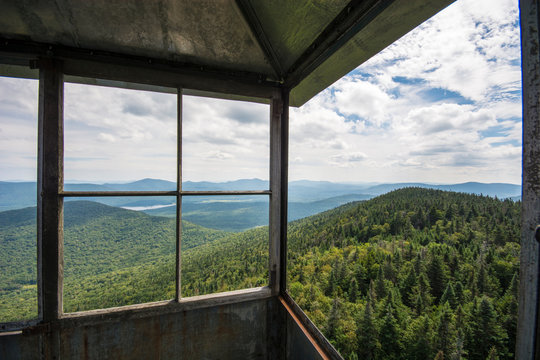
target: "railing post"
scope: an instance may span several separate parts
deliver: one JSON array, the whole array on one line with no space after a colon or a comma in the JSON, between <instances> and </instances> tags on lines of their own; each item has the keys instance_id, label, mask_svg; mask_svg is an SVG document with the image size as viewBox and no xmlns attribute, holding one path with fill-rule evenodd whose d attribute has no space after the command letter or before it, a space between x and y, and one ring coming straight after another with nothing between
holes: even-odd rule
<instances>
[{"instance_id":1,"label":"railing post","mask_svg":"<svg viewBox=\"0 0 540 360\"><path fill-rule=\"evenodd\" d=\"M39 77L38 154L38 199L37 203L38 235L38 306L40 318L44 322L56 320L62 315L63 309L63 199L59 194L63 189L63 78L61 62L54 59L44 58L39 60L40 73Z\"/></svg>"},{"instance_id":2,"label":"railing post","mask_svg":"<svg viewBox=\"0 0 540 360\"><path fill-rule=\"evenodd\" d=\"M289 125L288 110L288 90L284 89L277 90L271 100L270 113L271 113L270 126L270 188L271 192L270 207L270 286L275 294L286 291L286 286L287 216L287 205L288 199L287 195L288 177L288 129Z\"/></svg>"},{"instance_id":3,"label":"railing post","mask_svg":"<svg viewBox=\"0 0 540 360\"><path fill-rule=\"evenodd\" d=\"M520 270L519 309L515 359L533 359L540 350L536 340L538 301L539 245L535 237L536 228L540 223L540 106L539 102L540 82L540 55L538 27L539 17L538 1L530 0L521 0L520 5L521 40L523 103L523 160L522 207L521 246Z\"/></svg>"}]
</instances>

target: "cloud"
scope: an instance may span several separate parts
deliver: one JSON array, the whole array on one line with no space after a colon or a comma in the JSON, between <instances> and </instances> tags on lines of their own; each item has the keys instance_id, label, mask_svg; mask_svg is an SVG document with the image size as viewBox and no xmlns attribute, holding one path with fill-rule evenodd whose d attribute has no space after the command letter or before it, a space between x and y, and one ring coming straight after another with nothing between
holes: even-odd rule
<instances>
[{"instance_id":1,"label":"cloud","mask_svg":"<svg viewBox=\"0 0 540 360\"><path fill-rule=\"evenodd\" d=\"M418 27L324 91L300 108L290 108L290 179L303 178L342 181L411 181L454 182L474 180L520 182L521 166L521 83L517 0L459 0ZM65 84L65 134L66 178L92 180L132 180L145 177L176 179L177 95L73 84ZM186 179L219 181L245 177L269 178L269 105L188 96L183 97L183 174ZM35 158L37 113L37 81L2 78L0 83L0 173L5 178L24 178L17 164L35 179L35 166L28 159Z\"/></svg>"},{"instance_id":2,"label":"cloud","mask_svg":"<svg viewBox=\"0 0 540 360\"><path fill-rule=\"evenodd\" d=\"M345 153L334 155L330 157L330 162L334 164L336 164L340 166L350 166L354 163L363 162L366 158L367 160L367 155L361 152L355 152L353 153Z\"/></svg>"}]
</instances>

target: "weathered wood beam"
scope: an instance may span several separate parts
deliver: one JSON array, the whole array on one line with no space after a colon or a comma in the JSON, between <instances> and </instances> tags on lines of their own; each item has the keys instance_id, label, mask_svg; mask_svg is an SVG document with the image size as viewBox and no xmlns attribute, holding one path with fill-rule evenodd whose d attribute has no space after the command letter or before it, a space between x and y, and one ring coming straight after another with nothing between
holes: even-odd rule
<instances>
[{"instance_id":1,"label":"weathered wood beam","mask_svg":"<svg viewBox=\"0 0 540 360\"><path fill-rule=\"evenodd\" d=\"M194 64L102 51L91 49L82 49L57 45L7 39L0 38L0 57L19 59L34 59L38 57L53 57L63 61L63 73L67 76L82 77L167 87L174 89L181 88L211 93L236 95L251 98L260 98L269 99L272 95L272 90L280 84L275 81L268 81L266 75L250 72L208 67Z\"/></svg>"},{"instance_id":2,"label":"weathered wood beam","mask_svg":"<svg viewBox=\"0 0 540 360\"><path fill-rule=\"evenodd\" d=\"M269 63L280 81L283 79L283 69L276 53L262 26L254 8L249 0L236 0L236 4L247 24Z\"/></svg>"},{"instance_id":3,"label":"weathered wood beam","mask_svg":"<svg viewBox=\"0 0 540 360\"><path fill-rule=\"evenodd\" d=\"M292 88L298 84L307 76L357 34L361 30L365 27L390 5L396 0L352 0L344 8L293 64L286 72L285 77L285 86Z\"/></svg>"},{"instance_id":4,"label":"weathered wood beam","mask_svg":"<svg viewBox=\"0 0 540 360\"><path fill-rule=\"evenodd\" d=\"M182 186L182 152L183 148L182 145L183 113L183 93L181 87L177 91L177 161L176 159L177 167L177 174L176 217L176 270L175 299L178 303L182 297L181 290L181 278L182 270L181 272L182 256L181 250L182 238Z\"/></svg>"},{"instance_id":5,"label":"weathered wood beam","mask_svg":"<svg viewBox=\"0 0 540 360\"><path fill-rule=\"evenodd\" d=\"M62 63L56 60L43 58L39 60L40 77L39 82L38 147L38 200L37 204L38 244L38 306L40 318L46 322L58 319L63 311L63 198L59 195L63 189L63 84Z\"/></svg>"},{"instance_id":6,"label":"weathered wood beam","mask_svg":"<svg viewBox=\"0 0 540 360\"><path fill-rule=\"evenodd\" d=\"M538 313L539 269L539 245L535 237L536 228L540 223L540 82L540 58L539 19L540 15L538 1L530 0L522 0L520 4L522 73L523 100L523 116L522 213L520 270L519 308L515 359L531 359L540 358L540 345L536 337L540 332L536 321Z\"/></svg>"},{"instance_id":7,"label":"weathered wood beam","mask_svg":"<svg viewBox=\"0 0 540 360\"><path fill-rule=\"evenodd\" d=\"M270 190L271 194L270 201L270 262L270 286L276 294L286 289L286 262L287 240L287 214L288 158L288 128L289 124L288 113L288 90L283 89L275 92L274 96L271 100L270 113L271 113L270 130Z\"/></svg>"}]
</instances>

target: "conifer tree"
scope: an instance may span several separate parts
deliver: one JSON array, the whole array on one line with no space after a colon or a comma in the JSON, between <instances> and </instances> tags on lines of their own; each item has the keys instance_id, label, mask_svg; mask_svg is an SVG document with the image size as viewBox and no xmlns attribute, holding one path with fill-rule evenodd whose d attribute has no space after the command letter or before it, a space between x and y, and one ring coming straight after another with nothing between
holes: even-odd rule
<instances>
[{"instance_id":1,"label":"conifer tree","mask_svg":"<svg viewBox=\"0 0 540 360\"><path fill-rule=\"evenodd\" d=\"M393 313L393 311L390 305L388 305L385 311L386 313L382 321L381 327L379 332L379 336L381 348L381 358L390 360L399 359L400 357L402 348L400 332L398 326L397 321Z\"/></svg>"},{"instance_id":2,"label":"conifer tree","mask_svg":"<svg viewBox=\"0 0 540 360\"><path fill-rule=\"evenodd\" d=\"M502 350L504 343L506 339L506 335L498 321L496 313L490 300L484 296L474 310L474 313L470 320L470 337L467 348L471 360L484 360L488 356L491 349L494 346Z\"/></svg>"},{"instance_id":3,"label":"conifer tree","mask_svg":"<svg viewBox=\"0 0 540 360\"><path fill-rule=\"evenodd\" d=\"M362 315L357 326L357 341L359 345L357 349L357 354L359 359L371 360L374 359L380 348L377 329L375 325L375 321L370 297L368 298Z\"/></svg>"},{"instance_id":4,"label":"conifer tree","mask_svg":"<svg viewBox=\"0 0 540 360\"><path fill-rule=\"evenodd\" d=\"M354 303L356 302L358 294L358 285L356 279L353 277L350 282L348 296L349 302Z\"/></svg>"},{"instance_id":5,"label":"conifer tree","mask_svg":"<svg viewBox=\"0 0 540 360\"><path fill-rule=\"evenodd\" d=\"M445 289L446 285L446 277L443 262L440 256L434 255L429 265L427 272L428 277L431 288L431 292L437 304L438 303Z\"/></svg>"},{"instance_id":6,"label":"conifer tree","mask_svg":"<svg viewBox=\"0 0 540 360\"><path fill-rule=\"evenodd\" d=\"M454 346L455 336L455 331L453 317L450 307L447 302L442 305L439 316L437 329L436 332L438 340L437 339L436 346L437 350L441 350L445 354L450 354Z\"/></svg>"}]
</instances>

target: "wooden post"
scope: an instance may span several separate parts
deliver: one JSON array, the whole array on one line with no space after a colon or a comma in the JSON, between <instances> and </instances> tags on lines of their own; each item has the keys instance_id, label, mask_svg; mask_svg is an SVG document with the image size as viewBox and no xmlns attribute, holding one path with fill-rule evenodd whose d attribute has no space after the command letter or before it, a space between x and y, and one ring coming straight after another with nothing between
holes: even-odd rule
<instances>
[{"instance_id":1,"label":"wooden post","mask_svg":"<svg viewBox=\"0 0 540 360\"><path fill-rule=\"evenodd\" d=\"M57 60L46 58L39 60L40 73L39 78L38 157L38 218L38 306L40 318L45 322L56 320L62 315L63 308L63 199L59 194L63 189L63 83L62 64Z\"/></svg>"},{"instance_id":2,"label":"wooden post","mask_svg":"<svg viewBox=\"0 0 540 360\"><path fill-rule=\"evenodd\" d=\"M271 100L270 113L271 113L270 126L270 188L271 192L270 203L270 262L270 286L274 294L285 291L286 287L286 261L287 239L287 197L288 175L287 171L288 161L288 90L277 90Z\"/></svg>"},{"instance_id":3,"label":"wooden post","mask_svg":"<svg viewBox=\"0 0 540 360\"><path fill-rule=\"evenodd\" d=\"M270 269L270 287L273 294L277 295L286 291L287 239L287 225L288 161L288 129L289 125L288 110L288 101L289 91L285 89L276 90L271 100L270 113L270 188L271 192L270 203L270 224L269 228L270 236L270 257L269 261ZM268 301L268 359L286 359L286 340L287 336L286 327L286 314L275 297Z\"/></svg>"},{"instance_id":4,"label":"wooden post","mask_svg":"<svg viewBox=\"0 0 540 360\"><path fill-rule=\"evenodd\" d=\"M175 299L179 302L182 296L181 291L181 261L182 255L181 251L182 235L182 194L181 196L182 190L182 106L183 94L182 89L178 89L177 96L177 175L176 214L176 292Z\"/></svg>"},{"instance_id":5,"label":"wooden post","mask_svg":"<svg viewBox=\"0 0 540 360\"><path fill-rule=\"evenodd\" d=\"M536 323L538 306L539 266L539 247L535 235L536 226L540 224L540 119L539 115L540 67L540 56L538 28L539 16L538 2L534 0L522 0L520 4L522 72L523 102L523 159L522 210L519 309L515 359L535 359L535 352L540 350L536 340L537 325Z\"/></svg>"}]
</instances>

